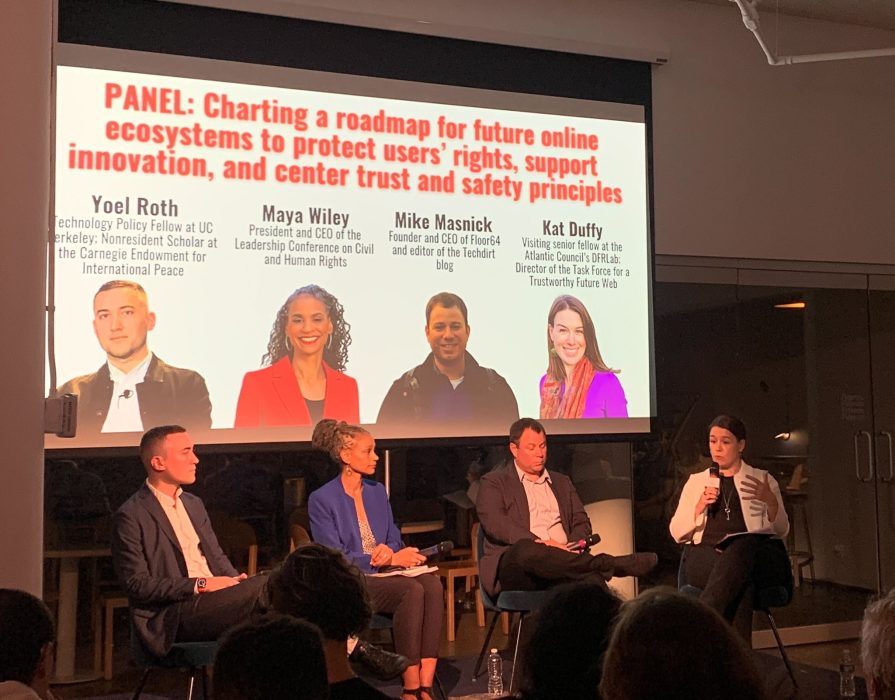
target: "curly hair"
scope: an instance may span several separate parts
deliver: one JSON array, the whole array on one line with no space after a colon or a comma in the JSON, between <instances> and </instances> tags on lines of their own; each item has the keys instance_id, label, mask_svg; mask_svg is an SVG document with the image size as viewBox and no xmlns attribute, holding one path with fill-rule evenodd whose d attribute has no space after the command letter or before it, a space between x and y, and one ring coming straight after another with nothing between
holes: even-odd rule
<instances>
[{"instance_id":1,"label":"curly hair","mask_svg":"<svg viewBox=\"0 0 895 700\"><path fill-rule=\"evenodd\" d=\"M319 544L312 543L296 548L280 566L271 573L268 584L271 605L277 612L304 619L320 628L325 639L341 641L364 630L368 625L372 615L370 601L361 572L339 552Z\"/></svg>"},{"instance_id":2,"label":"curly hair","mask_svg":"<svg viewBox=\"0 0 895 700\"><path fill-rule=\"evenodd\" d=\"M311 441L312 447L326 453L337 465L342 466L341 451L347 447L349 448L353 445L355 438L361 435L370 435L369 431L359 426L349 424L343 421L325 418L319 421L314 428Z\"/></svg>"},{"instance_id":3,"label":"curly hair","mask_svg":"<svg viewBox=\"0 0 895 700\"><path fill-rule=\"evenodd\" d=\"M270 334L267 351L262 357L261 366L272 365L285 356L291 357L291 348L287 345L285 330L288 320L289 305L300 296L307 295L319 300L325 306L329 319L333 325L333 330L323 354L323 359L329 367L341 372L345 370L348 360L348 350L351 343L350 325L344 318L344 308L334 296L318 285L311 284L297 289L292 292L278 311Z\"/></svg>"},{"instance_id":4,"label":"curly hair","mask_svg":"<svg viewBox=\"0 0 895 700\"><path fill-rule=\"evenodd\" d=\"M861 659L868 683L872 682L876 684L879 698L891 697L885 693L895 691L895 589L891 589L887 595L871 603L865 610L862 624L861 643Z\"/></svg>"}]
</instances>

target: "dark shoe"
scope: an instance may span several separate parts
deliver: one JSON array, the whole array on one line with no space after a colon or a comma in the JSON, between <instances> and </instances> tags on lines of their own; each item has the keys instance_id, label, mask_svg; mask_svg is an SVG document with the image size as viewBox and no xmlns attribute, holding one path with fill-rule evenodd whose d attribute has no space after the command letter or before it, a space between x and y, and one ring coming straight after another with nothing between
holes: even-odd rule
<instances>
[{"instance_id":1,"label":"dark shoe","mask_svg":"<svg viewBox=\"0 0 895 700\"><path fill-rule=\"evenodd\" d=\"M408 659L404 656L386 651L363 640L359 640L350 655L349 660L360 664L376 678L385 681L393 679L400 675L409 665Z\"/></svg>"},{"instance_id":2,"label":"dark shoe","mask_svg":"<svg viewBox=\"0 0 895 700\"><path fill-rule=\"evenodd\" d=\"M637 577L643 576L650 572L657 565L658 561L657 554L650 552L644 552L618 557L614 557L612 562L613 576L618 577L626 577L630 576Z\"/></svg>"}]
</instances>

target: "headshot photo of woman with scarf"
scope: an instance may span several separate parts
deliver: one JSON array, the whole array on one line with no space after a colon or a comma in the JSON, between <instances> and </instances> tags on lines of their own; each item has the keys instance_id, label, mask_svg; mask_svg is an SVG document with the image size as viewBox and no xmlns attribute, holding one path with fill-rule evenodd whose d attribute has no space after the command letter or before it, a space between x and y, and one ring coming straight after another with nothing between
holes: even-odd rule
<instances>
[{"instance_id":1,"label":"headshot photo of woman with scarf","mask_svg":"<svg viewBox=\"0 0 895 700\"><path fill-rule=\"evenodd\" d=\"M628 416L625 392L617 375L621 371L609 367L602 358L597 341L594 323L584 304L575 296L563 295L555 299L548 314L547 335L548 365L546 373L540 380L540 419L623 418Z\"/></svg>"}]
</instances>

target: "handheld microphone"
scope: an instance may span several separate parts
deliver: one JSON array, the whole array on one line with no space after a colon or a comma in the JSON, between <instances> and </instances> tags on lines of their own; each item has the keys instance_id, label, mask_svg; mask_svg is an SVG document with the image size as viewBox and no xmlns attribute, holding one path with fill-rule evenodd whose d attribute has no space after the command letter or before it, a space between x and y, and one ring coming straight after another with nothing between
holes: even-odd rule
<instances>
[{"instance_id":1,"label":"handheld microphone","mask_svg":"<svg viewBox=\"0 0 895 700\"><path fill-rule=\"evenodd\" d=\"M600 542L601 538L599 534L594 533L585 538L583 538L575 542L571 542L567 545L569 550L569 551L581 553L588 550L592 546Z\"/></svg>"},{"instance_id":2,"label":"handheld microphone","mask_svg":"<svg viewBox=\"0 0 895 700\"><path fill-rule=\"evenodd\" d=\"M447 540L449 541L443 541L435 545L419 550L418 553L428 559L437 556L449 553L454 547L454 542Z\"/></svg>"},{"instance_id":3,"label":"handheld microphone","mask_svg":"<svg viewBox=\"0 0 895 700\"><path fill-rule=\"evenodd\" d=\"M720 474L720 468L717 462L713 462L709 469L709 476L707 484L708 487L718 489L720 494L720 487L721 483ZM709 509L712 514L716 512L719 506L718 500L712 504Z\"/></svg>"}]
</instances>

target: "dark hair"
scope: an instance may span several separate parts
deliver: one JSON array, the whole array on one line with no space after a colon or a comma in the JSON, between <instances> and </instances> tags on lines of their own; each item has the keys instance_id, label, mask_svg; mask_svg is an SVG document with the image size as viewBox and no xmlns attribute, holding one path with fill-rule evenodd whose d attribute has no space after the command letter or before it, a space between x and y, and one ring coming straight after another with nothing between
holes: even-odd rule
<instances>
[{"instance_id":1,"label":"dark hair","mask_svg":"<svg viewBox=\"0 0 895 700\"><path fill-rule=\"evenodd\" d=\"M145 468L149 469L151 461L153 457L159 455L166 439L169 435L183 433L187 432L185 428L181 426L172 424L154 427L145 432L142 437L140 443L140 453L141 459Z\"/></svg>"},{"instance_id":2,"label":"dark hair","mask_svg":"<svg viewBox=\"0 0 895 700\"><path fill-rule=\"evenodd\" d=\"M537 420L532 418L525 417L519 419L512 424L509 431L509 442L518 446L522 434L526 429L530 429L539 434L547 436L544 426Z\"/></svg>"},{"instance_id":3,"label":"dark hair","mask_svg":"<svg viewBox=\"0 0 895 700\"><path fill-rule=\"evenodd\" d=\"M329 695L325 658L319 629L305 621L279 615L253 623L241 625L231 629L221 641L216 654L213 670L213 687L215 700L325 700Z\"/></svg>"},{"instance_id":4,"label":"dark hair","mask_svg":"<svg viewBox=\"0 0 895 700\"><path fill-rule=\"evenodd\" d=\"M33 682L44 646L54 640L54 628L50 612L44 602L23 590L0 588L0 681L16 681L28 686Z\"/></svg>"},{"instance_id":5,"label":"dark hair","mask_svg":"<svg viewBox=\"0 0 895 700\"><path fill-rule=\"evenodd\" d=\"M746 440L746 428L744 423L737 417L725 414L720 414L709 424L708 430L714 427L719 427L729 431L735 436L737 440Z\"/></svg>"},{"instance_id":6,"label":"dark hair","mask_svg":"<svg viewBox=\"0 0 895 700\"><path fill-rule=\"evenodd\" d=\"M601 581L566 585L558 587L548 603L537 613L537 621L525 653L523 693L525 700L599 699L598 686L600 681L603 658L621 601Z\"/></svg>"},{"instance_id":7,"label":"dark hair","mask_svg":"<svg viewBox=\"0 0 895 700\"><path fill-rule=\"evenodd\" d=\"M322 419L316 425L313 431L311 442L312 447L324 451L341 467L343 463L341 457L342 450L353 445L354 439L361 435L370 435L369 431L362 427L333 419Z\"/></svg>"},{"instance_id":8,"label":"dark hair","mask_svg":"<svg viewBox=\"0 0 895 700\"><path fill-rule=\"evenodd\" d=\"M99 294L113 289L122 288L130 289L136 292L142 296L144 302L148 304L148 296L144 288L139 284L135 282L127 280L111 280L100 286L94 296L94 302Z\"/></svg>"},{"instance_id":9,"label":"dark hair","mask_svg":"<svg viewBox=\"0 0 895 700\"><path fill-rule=\"evenodd\" d=\"M448 308L459 308L463 317L465 326L468 326L468 311L465 303L458 295L448 292L441 292L430 298L425 308L426 324L428 326L432 310L438 305Z\"/></svg>"},{"instance_id":10,"label":"dark hair","mask_svg":"<svg viewBox=\"0 0 895 700\"><path fill-rule=\"evenodd\" d=\"M571 295L561 295L555 299L548 313L548 325L552 327L557 313L564 310L570 310L578 314L582 321L585 339L585 347L584 358L588 359L596 372L620 373L620 370L610 368L604 361L600 352L596 336L594 323L584 304L578 298ZM566 378L565 368L561 360L555 352L548 327L547 334L548 368L547 373L549 378L555 381L560 381Z\"/></svg>"},{"instance_id":11,"label":"dark hair","mask_svg":"<svg viewBox=\"0 0 895 700\"><path fill-rule=\"evenodd\" d=\"M728 700L761 700L767 696L751 654L743 642L719 614L697 599L687 596L667 587L652 588L623 605L607 649L599 688L603 697L615 700L650 700L661 697L678 697L696 700L713 700L721 695Z\"/></svg>"},{"instance_id":12,"label":"dark hair","mask_svg":"<svg viewBox=\"0 0 895 700\"><path fill-rule=\"evenodd\" d=\"M318 626L326 639L341 641L364 630L368 625L371 618L371 606L361 572L339 552L319 544L312 543L299 547L291 553L283 563L271 573L268 585L272 607L278 612L308 620Z\"/></svg>"},{"instance_id":13,"label":"dark hair","mask_svg":"<svg viewBox=\"0 0 895 700\"><path fill-rule=\"evenodd\" d=\"M285 330L288 320L288 312L290 304L301 295L310 296L320 301L325 306L329 319L333 325L333 329L323 354L323 360L330 367L340 372L345 370L348 359L348 349L351 343L350 326L344 318L344 308L334 296L318 285L312 284L299 288L292 292L278 311L270 333L267 351L262 357L261 366L272 365L285 356L291 357L292 353L285 334Z\"/></svg>"}]
</instances>

